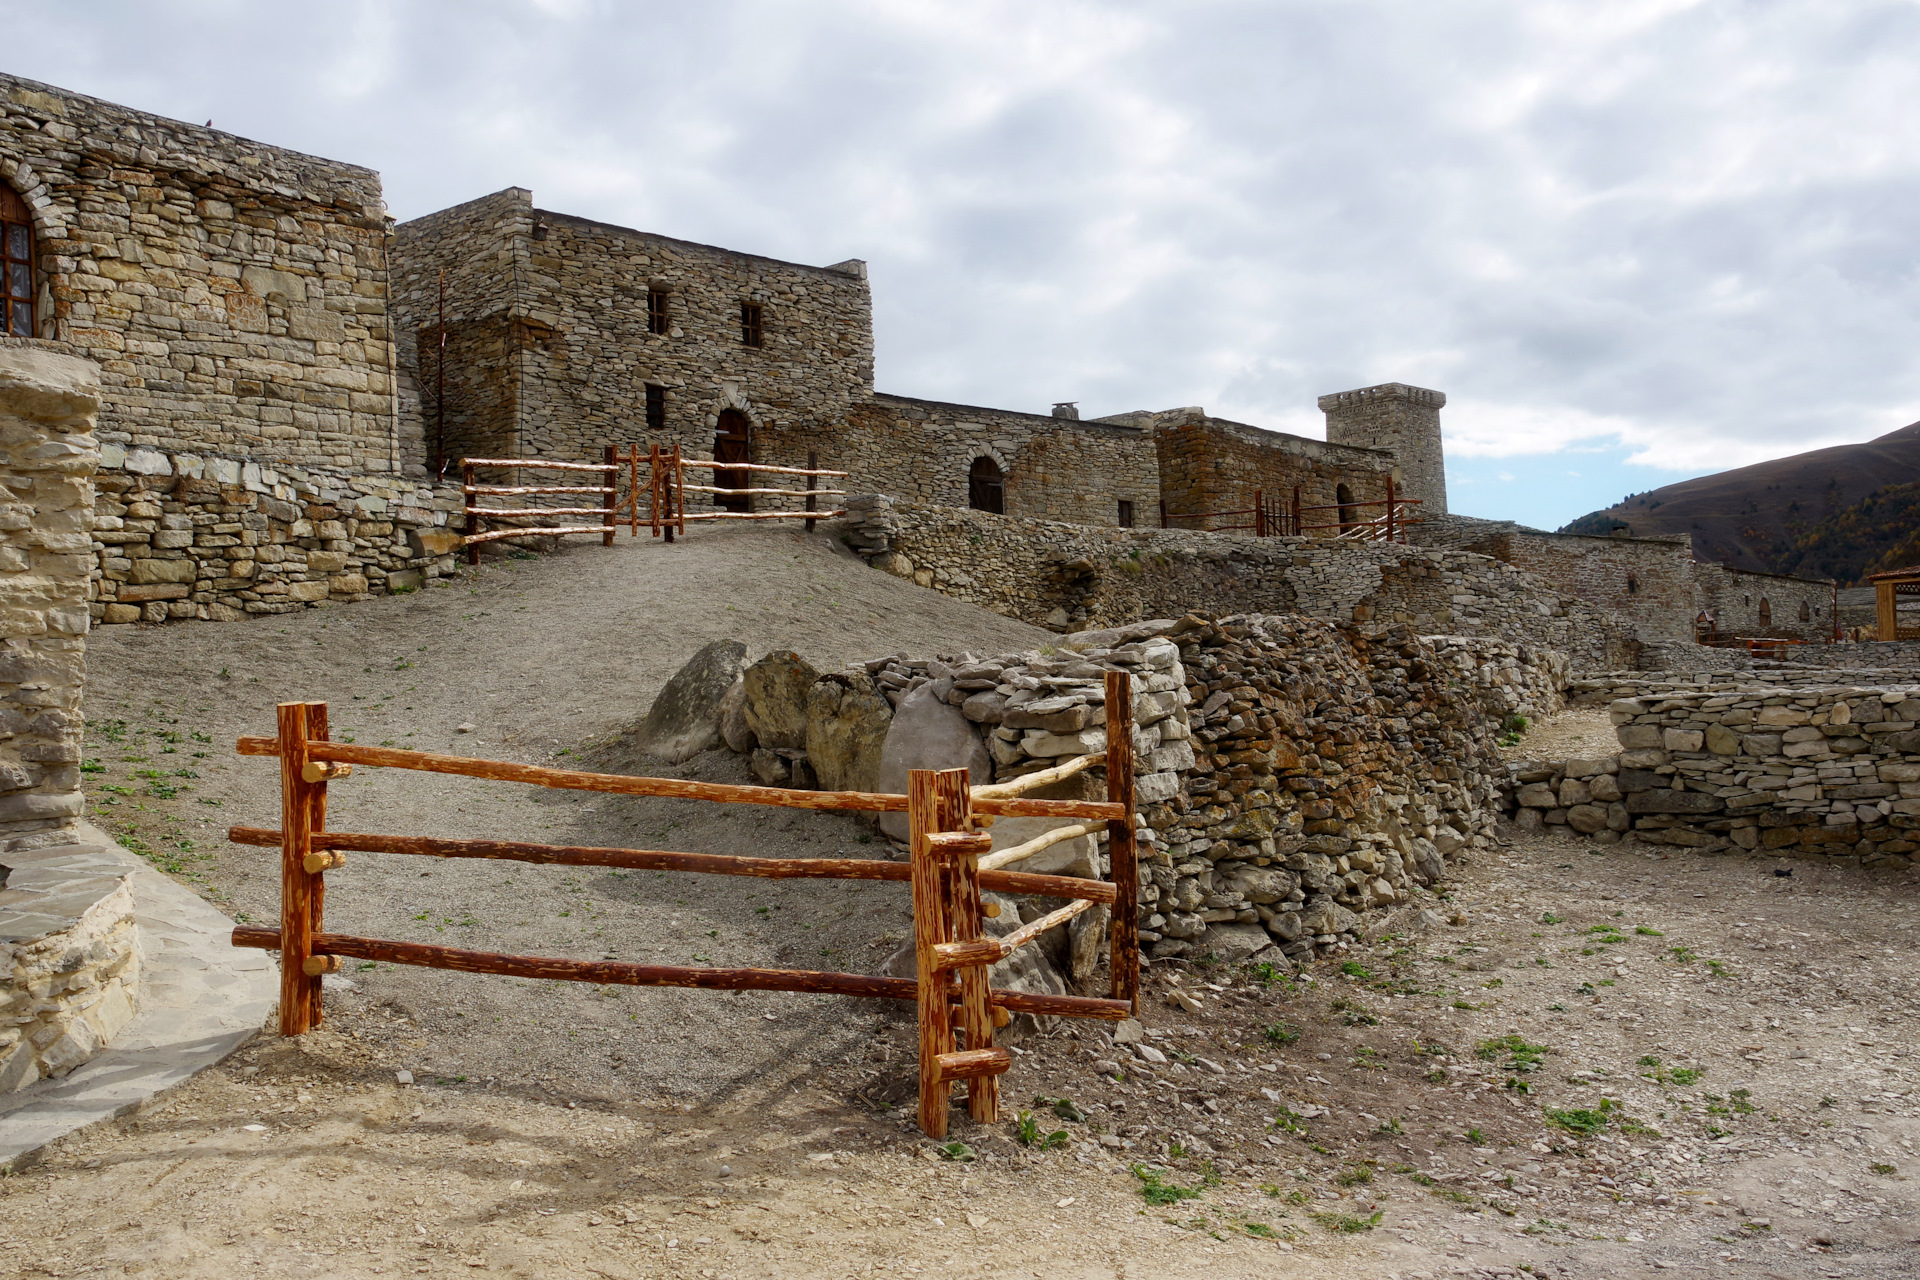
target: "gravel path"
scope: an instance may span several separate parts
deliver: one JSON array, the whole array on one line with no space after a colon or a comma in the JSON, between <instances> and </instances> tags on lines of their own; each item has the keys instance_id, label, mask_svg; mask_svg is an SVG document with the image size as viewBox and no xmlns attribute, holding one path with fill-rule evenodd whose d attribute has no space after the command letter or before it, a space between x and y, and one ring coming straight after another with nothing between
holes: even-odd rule
<instances>
[{"instance_id":1,"label":"gravel path","mask_svg":"<svg viewBox=\"0 0 1920 1280\"><path fill-rule=\"evenodd\" d=\"M552 557L492 560L450 588L243 624L98 631L90 655L88 779L95 817L245 921L278 921L277 853L225 843L227 824L279 825L275 763L232 754L236 735L271 734L278 700L327 700L335 739L605 770L747 782L740 759L717 751L675 769L621 747L621 733L640 721L660 685L704 642L738 638L751 654L792 647L823 670L890 652L1011 652L1047 642L1048 634L873 571L822 535L741 527L699 530L674 545L622 537L613 550L579 543ZM910 919L899 886L860 882L755 881L358 854L328 878L328 923L350 933L524 954L874 971ZM869 1001L580 986L352 964L336 1001L342 1020L383 1045L391 1068L610 1096L718 1094L738 1081L793 1070L890 1014ZM880 856L862 824L839 815L553 791L394 770L368 770L331 788L332 828L729 853Z\"/></svg>"}]
</instances>

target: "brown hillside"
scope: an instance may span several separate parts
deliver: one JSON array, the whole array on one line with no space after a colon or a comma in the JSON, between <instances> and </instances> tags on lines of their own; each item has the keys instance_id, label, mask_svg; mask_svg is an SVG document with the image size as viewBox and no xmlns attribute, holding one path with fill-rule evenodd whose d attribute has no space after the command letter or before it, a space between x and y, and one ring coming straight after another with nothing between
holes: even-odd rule
<instances>
[{"instance_id":1,"label":"brown hillside","mask_svg":"<svg viewBox=\"0 0 1920 1280\"><path fill-rule=\"evenodd\" d=\"M1622 522L1637 536L1691 533L1697 558L1764 572L1790 572L1798 558L1794 543L1830 517L1858 504L1884 486L1920 481L1920 423L1914 423L1863 443L1825 448L1660 487L1570 522L1562 531L1601 533Z\"/></svg>"}]
</instances>

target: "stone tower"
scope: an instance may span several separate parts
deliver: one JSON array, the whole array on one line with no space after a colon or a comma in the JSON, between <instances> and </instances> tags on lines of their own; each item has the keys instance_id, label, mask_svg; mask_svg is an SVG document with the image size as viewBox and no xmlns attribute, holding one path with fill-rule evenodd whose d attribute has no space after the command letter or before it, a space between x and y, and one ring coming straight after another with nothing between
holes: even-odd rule
<instances>
[{"instance_id":1,"label":"stone tower","mask_svg":"<svg viewBox=\"0 0 1920 1280\"><path fill-rule=\"evenodd\" d=\"M1421 500L1425 514L1447 514L1446 486L1439 410L1447 402L1444 393L1399 383L1390 383L1320 396L1318 406L1326 414L1326 439L1331 443L1392 451L1398 464L1404 496Z\"/></svg>"}]
</instances>

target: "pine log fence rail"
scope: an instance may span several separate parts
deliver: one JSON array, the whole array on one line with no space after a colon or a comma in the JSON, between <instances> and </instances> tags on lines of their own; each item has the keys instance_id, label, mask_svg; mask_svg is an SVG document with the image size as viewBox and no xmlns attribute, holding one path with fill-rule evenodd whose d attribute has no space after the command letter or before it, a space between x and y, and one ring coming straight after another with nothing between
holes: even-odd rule
<instances>
[{"instance_id":1,"label":"pine log fence rail","mask_svg":"<svg viewBox=\"0 0 1920 1280\"><path fill-rule=\"evenodd\" d=\"M280 829L236 825L227 834L235 844L281 849L280 927L236 925L232 945L278 951L281 970L279 1032L301 1036L322 1022L322 978L350 959L551 980L715 990L765 990L911 1000L919 1007L919 1123L931 1137L946 1135L953 1085L966 1082L969 1114L989 1124L998 1116L998 1076L1011 1066L1010 1052L994 1044L994 1032L1016 1013L1118 1020L1135 1015L1139 1000L1138 887L1131 680L1125 672L1105 676L1106 742L1103 751L1001 783L972 788L966 769L910 771L908 793L821 792L603 774L330 741L327 703L280 703L274 737L240 737L236 753L281 761ZM358 936L324 928L326 874L346 868L348 852L485 859L758 877L879 880L908 883L912 892L916 975L912 979L820 971L672 966L505 954ZM334 831L327 827L328 787L352 776L355 766L397 768L565 789L812 809L907 813L910 838L908 862L758 857ZM1111 906L1110 997L1033 994L990 987L989 966L1097 905ZM993 855L987 827L999 816L1078 819L1073 836L1095 834L1105 822L1110 870L1106 880L1004 870L1057 841L1033 841ZM1063 898L1070 903L995 939L985 935L982 891ZM1105 769L1107 800L1043 799L1024 794L1097 766Z\"/></svg>"},{"instance_id":2,"label":"pine log fence rail","mask_svg":"<svg viewBox=\"0 0 1920 1280\"><path fill-rule=\"evenodd\" d=\"M849 490L817 488L818 478L846 479L850 472L819 468L817 452L809 452L807 468L686 457L677 443L670 447L652 446L648 459L649 525L652 535L673 543L676 534L684 536L688 522L801 519L806 532L814 531L817 520L845 515L844 509L820 511L817 500L824 496L845 496ZM749 502L756 496L800 498L804 505L797 511L744 511L720 510L687 514L686 497L688 493L745 497ZM686 476L688 469L713 471L716 481L722 472L748 477L755 474L805 477L806 489L751 487L751 480L740 486L691 483ZM640 482L635 478L636 504Z\"/></svg>"},{"instance_id":3,"label":"pine log fence rail","mask_svg":"<svg viewBox=\"0 0 1920 1280\"><path fill-rule=\"evenodd\" d=\"M1409 515L1409 508L1420 506L1421 500L1400 497L1390 476L1386 482L1386 499L1318 505L1303 505L1299 486L1294 486L1290 503L1284 506L1269 501L1264 490L1255 489L1253 506L1248 508L1194 513L1170 512L1165 501L1160 502L1160 527L1175 528L1173 521L1208 520L1250 515L1250 522L1212 526L1207 532L1250 531L1256 536L1310 536L1330 533L1333 537L1351 540L1374 540L1405 543L1407 525L1419 522L1417 515ZM1354 518L1358 509L1384 506L1385 512L1377 518ZM1333 522L1307 523L1310 513L1334 512Z\"/></svg>"},{"instance_id":4,"label":"pine log fence rail","mask_svg":"<svg viewBox=\"0 0 1920 1280\"><path fill-rule=\"evenodd\" d=\"M637 536L639 525L639 445L629 445L624 452L615 445L606 445L601 463L580 463L533 459L461 458L464 523L463 543L469 564L477 564L482 543L520 537L601 534L603 546L612 546L622 506L627 507L630 534ZM602 482L590 485L513 485L476 483L476 471L480 469L531 470L595 474ZM509 507L477 505L485 499L559 494L600 495L599 506ZM489 521L552 520L561 516L598 515L594 524L528 526L520 523L490 530L483 526ZM619 501L621 472L631 474L626 502Z\"/></svg>"}]
</instances>

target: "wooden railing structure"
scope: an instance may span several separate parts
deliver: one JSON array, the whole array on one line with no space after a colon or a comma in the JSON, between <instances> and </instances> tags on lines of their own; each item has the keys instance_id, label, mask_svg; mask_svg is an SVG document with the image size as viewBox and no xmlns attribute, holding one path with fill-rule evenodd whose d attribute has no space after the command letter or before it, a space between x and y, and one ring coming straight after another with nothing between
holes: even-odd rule
<instances>
[{"instance_id":1,"label":"wooden railing structure","mask_svg":"<svg viewBox=\"0 0 1920 1280\"><path fill-rule=\"evenodd\" d=\"M1120 1020L1137 1013L1139 978L1131 682L1126 673L1105 676L1106 750L999 784L970 788L966 769L911 771L908 794L811 791L593 773L330 741L326 703L280 703L275 738L240 737L237 753L281 760L281 828L232 827L233 843L281 849L282 893L280 927L236 926L232 944L280 953L280 1034L297 1037L322 1022L322 978L348 958L489 974L604 984L805 992L917 1001L919 1018L919 1120L928 1136L945 1136L953 1083L967 1080L969 1113L984 1124L998 1117L998 1076L1011 1066L1009 1050L993 1045L994 1030L1018 1013ZM326 872L342 868L348 851L760 877L904 881L912 885L915 979L797 970L685 967L502 954L357 936L324 929ZM851 859L771 858L331 831L327 827L328 783L348 777L354 766L406 769L564 789L820 810L907 812L911 838L908 863ZM988 967L1097 903L1114 907L1110 940L1111 998L1030 994L989 987ZM1063 840L1096 832L1103 822L1109 839L1109 880L1025 873L1003 869ZM984 934L981 891L1066 898L1070 904L997 939ZM992 853L986 827L1002 815L1076 820L1014 848ZM1028 799L1024 793L1098 766L1106 769L1107 800Z\"/></svg>"},{"instance_id":2,"label":"wooden railing structure","mask_svg":"<svg viewBox=\"0 0 1920 1280\"><path fill-rule=\"evenodd\" d=\"M621 504L618 499L620 472L627 469L631 476L628 501L630 531L637 536L638 520L639 446L630 445L624 458L616 446L607 445L602 463L579 463L530 459L461 458L465 527L463 542L469 564L478 564L481 543L515 537L602 534L604 546L612 546ZM475 471L481 468L587 473L598 478L598 484L477 485ZM524 497L538 495L599 495L598 506L500 508L477 505L484 497ZM518 523L487 531L484 521L553 520L565 516L598 515L596 524L526 526Z\"/></svg>"},{"instance_id":3,"label":"wooden railing structure","mask_svg":"<svg viewBox=\"0 0 1920 1280\"><path fill-rule=\"evenodd\" d=\"M1253 505L1249 508L1195 513L1171 513L1165 501L1160 502L1160 527L1175 527L1173 521L1210 520L1243 516L1252 517L1247 522L1212 526L1207 532L1246 530L1257 536L1311 536L1324 535L1347 540L1374 540L1405 543L1407 525L1418 522L1417 515L1410 515L1408 509L1420 506L1420 500L1399 497L1392 479L1388 478L1386 499L1319 505L1302 505L1299 485L1294 487L1290 504L1283 507L1269 502L1263 490L1255 489ZM1306 523L1310 515L1333 512L1334 520L1329 523ZM1361 508L1386 508L1380 516L1366 519L1356 514Z\"/></svg>"},{"instance_id":4,"label":"wooden railing structure","mask_svg":"<svg viewBox=\"0 0 1920 1280\"><path fill-rule=\"evenodd\" d=\"M848 472L818 468L818 454L810 451L806 469L685 457L677 443L667 449L655 444L650 451L649 514L647 521L654 537L665 535L666 542L673 542L676 532L684 536L687 523L705 521L803 519L805 532L813 532L817 520L845 515L844 510L818 511L817 499L824 496L845 496L846 490L816 488L817 478L847 478ZM690 493L732 496L784 496L804 499L803 509L796 511L718 511L686 514L686 495ZM720 472L798 476L806 477L806 489L758 488L689 483L686 478L687 469L702 469L714 472L716 481Z\"/></svg>"}]
</instances>

